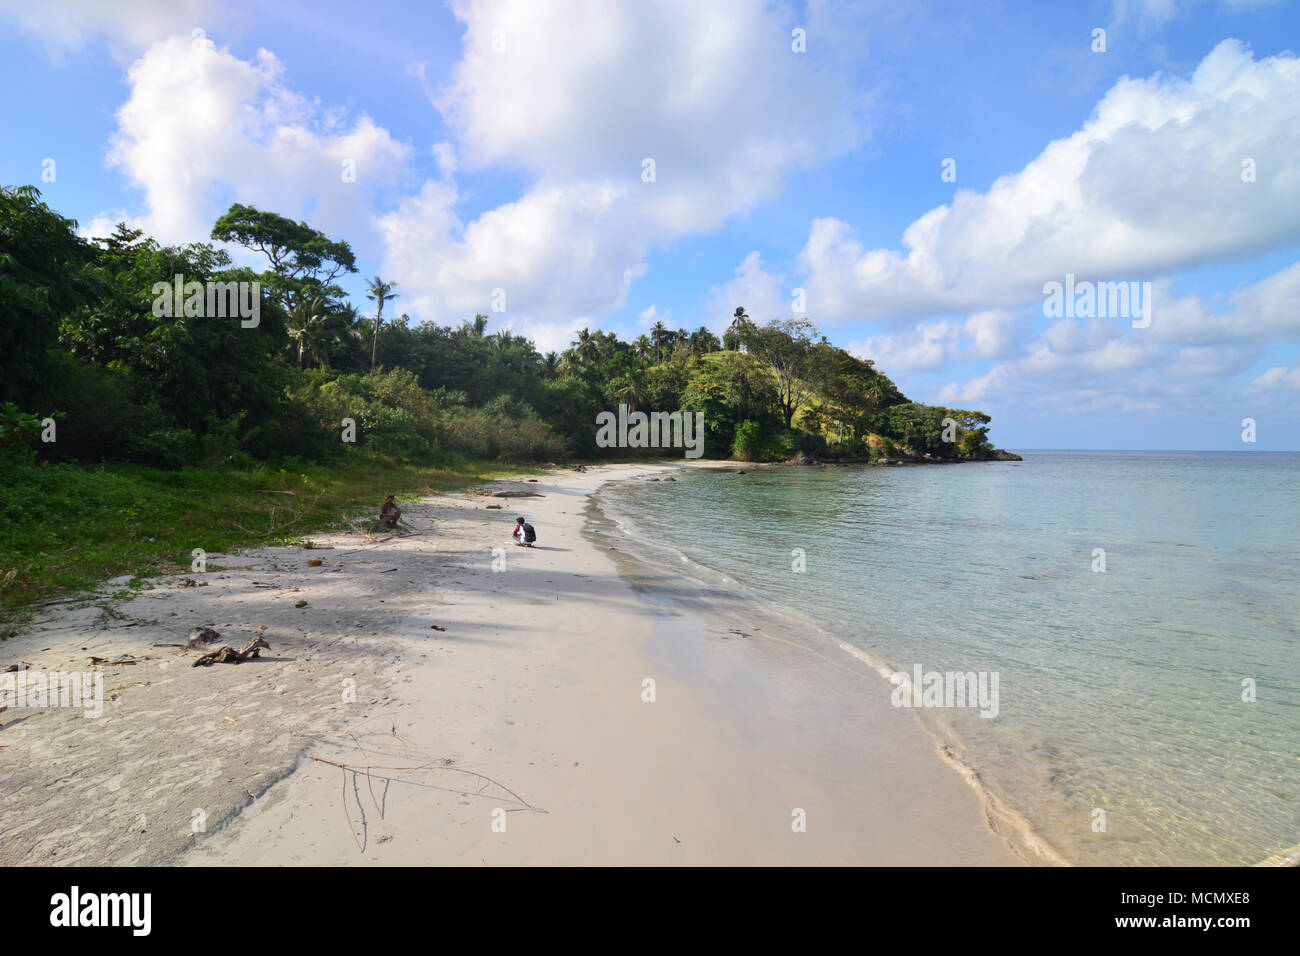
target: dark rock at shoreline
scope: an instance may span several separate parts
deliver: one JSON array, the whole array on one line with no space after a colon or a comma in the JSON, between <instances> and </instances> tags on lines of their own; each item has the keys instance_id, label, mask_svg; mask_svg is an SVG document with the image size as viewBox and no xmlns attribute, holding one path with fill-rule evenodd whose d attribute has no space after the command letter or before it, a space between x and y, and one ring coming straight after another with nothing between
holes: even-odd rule
<instances>
[{"instance_id":1,"label":"dark rock at shoreline","mask_svg":"<svg viewBox=\"0 0 1300 956\"><path fill-rule=\"evenodd\" d=\"M881 466L892 466L938 464L956 464L975 461L1022 461L1021 456L999 449L991 449L977 456L968 458L962 457L945 458L926 452L913 452L897 447L892 456L873 459L869 457L819 458L800 453L779 464L790 466L871 464Z\"/></svg>"}]
</instances>

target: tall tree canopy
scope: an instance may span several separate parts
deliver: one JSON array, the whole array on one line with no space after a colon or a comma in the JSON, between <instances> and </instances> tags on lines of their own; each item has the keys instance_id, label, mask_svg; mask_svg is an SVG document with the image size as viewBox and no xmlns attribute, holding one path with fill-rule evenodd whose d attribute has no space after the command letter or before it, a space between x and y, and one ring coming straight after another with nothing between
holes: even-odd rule
<instances>
[{"instance_id":1,"label":"tall tree canopy","mask_svg":"<svg viewBox=\"0 0 1300 956\"><path fill-rule=\"evenodd\" d=\"M0 189L0 400L31 401L48 366L47 352L55 343L61 316L88 299L95 287L91 265L94 260L94 248L75 234L76 221L60 216L41 201L40 192L33 186Z\"/></svg>"},{"instance_id":2,"label":"tall tree canopy","mask_svg":"<svg viewBox=\"0 0 1300 956\"><path fill-rule=\"evenodd\" d=\"M342 293L333 283L340 275L357 272L353 251L347 241L336 241L301 221L296 222L273 212L263 212L251 206L234 204L215 222L211 235L213 239L235 243L265 255L271 265L270 290L288 310L292 310L301 296L322 295L336 299Z\"/></svg>"},{"instance_id":3,"label":"tall tree canopy","mask_svg":"<svg viewBox=\"0 0 1300 956\"><path fill-rule=\"evenodd\" d=\"M808 319L773 320L763 327L741 321L742 315L738 312L737 318L740 340L748 352L771 368L776 377L778 396L785 427L790 429L795 414L808 402L825 371L814 337L816 329Z\"/></svg>"}]
</instances>

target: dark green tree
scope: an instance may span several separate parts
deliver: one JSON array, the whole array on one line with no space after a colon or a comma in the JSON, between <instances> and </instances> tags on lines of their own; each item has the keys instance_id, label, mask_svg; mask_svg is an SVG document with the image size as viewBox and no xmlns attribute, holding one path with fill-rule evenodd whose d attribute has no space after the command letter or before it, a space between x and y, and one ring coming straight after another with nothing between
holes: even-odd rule
<instances>
[{"instance_id":1,"label":"dark green tree","mask_svg":"<svg viewBox=\"0 0 1300 956\"><path fill-rule=\"evenodd\" d=\"M65 313L89 300L97 288L93 271L94 249L74 232L77 222L59 215L41 201L39 190L32 186L0 188L0 400L13 400L21 404L31 401L41 388L42 379L49 366L47 351L56 344L60 319Z\"/></svg>"}]
</instances>

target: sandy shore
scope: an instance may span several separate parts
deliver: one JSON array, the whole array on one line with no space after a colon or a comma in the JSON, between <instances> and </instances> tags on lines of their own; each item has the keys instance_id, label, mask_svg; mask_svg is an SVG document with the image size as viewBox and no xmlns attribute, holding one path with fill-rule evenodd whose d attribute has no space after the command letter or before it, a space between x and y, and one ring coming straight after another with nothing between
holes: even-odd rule
<instances>
[{"instance_id":1,"label":"sandy shore","mask_svg":"<svg viewBox=\"0 0 1300 956\"><path fill-rule=\"evenodd\" d=\"M89 657L135 656L136 664L103 665L107 698L97 719L66 708L0 713L0 769L7 784L0 806L0 863L183 864L1016 864L1012 843L994 834L977 794L946 764L911 714L888 706L888 685L849 656L760 629L741 639L709 612L709 597L683 585L683 600L666 605L637 594L612 531L583 534L589 495L604 481L657 471L659 466L618 466L548 473L497 487L541 497L438 496L404 508L416 534L369 541L357 535L313 535L314 549L278 548L210 559L207 573L153 582L154 589L103 608L52 608L39 625L2 645L0 665L22 661L39 670L84 668ZM193 625L212 625L236 648L257 632L272 646L258 661L193 669L194 652L155 644L180 643ZM523 513L539 530L538 547L524 550L508 543L514 515Z\"/></svg>"}]
</instances>

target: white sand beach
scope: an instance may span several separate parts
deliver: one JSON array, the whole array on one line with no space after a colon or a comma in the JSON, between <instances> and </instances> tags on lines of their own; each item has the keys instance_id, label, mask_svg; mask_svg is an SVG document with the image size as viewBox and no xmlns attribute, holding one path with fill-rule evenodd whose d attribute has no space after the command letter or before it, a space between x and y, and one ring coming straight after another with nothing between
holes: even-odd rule
<instances>
[{"instance_id":1,"label":"white sand beach","mask_svg":"<svg viewBox=\"0 0 1300 956\"><path fill-rule=\"evenodd\" d=\"M34 627L4 644L2 663L49 670L85 668L90 656L138 662L104 666L105 712L93 720L70 708L0 713L0 861L5 864L502 865L541 864L791 864L1012 865L1033 860L1032 849L995 833L979 795L945 762L911 713L889 706L889 684L847 654L762 629L741 638L696 612L647 602L620 574L617 535L583 534L587 497L602 483L675 466L615 465L549 472L495 486L541 497L447 494L403 504L405 521L421 533L404 536L310 535L314 548L271 548L209 559L208 572L152 581L153 588L101 608L47 607ZM270 646L259 660L194 668L195 652L175 647L195 625L211 625L236 649L260 632ZM516 548L508 539L517 513L538 527L537 548Z\"/></svg>"}]
</instances>

